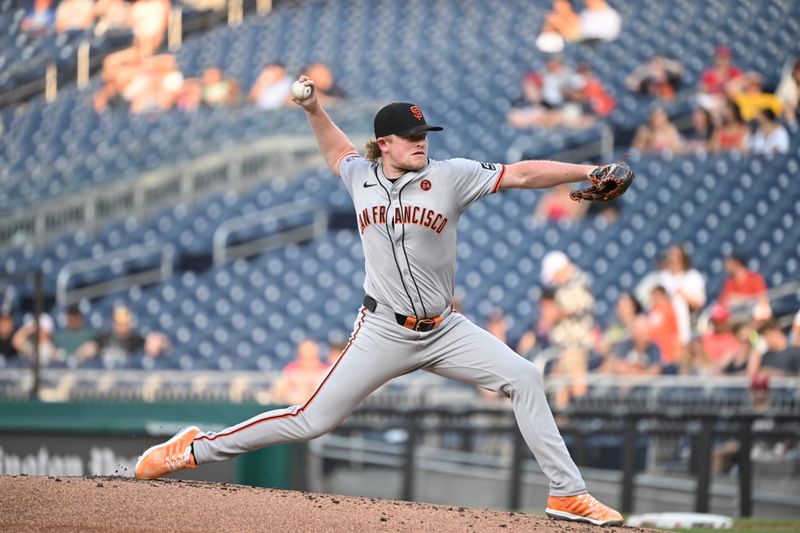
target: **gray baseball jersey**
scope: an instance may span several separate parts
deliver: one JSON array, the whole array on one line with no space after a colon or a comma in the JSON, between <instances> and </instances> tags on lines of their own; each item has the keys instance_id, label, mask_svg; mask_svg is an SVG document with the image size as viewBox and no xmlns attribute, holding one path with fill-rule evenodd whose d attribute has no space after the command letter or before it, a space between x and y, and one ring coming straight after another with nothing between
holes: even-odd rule
<instances>
[{"instance_id":1,"label":"gray baseball jersey","mask_svg":"<svg viewBox=\"0 0 800 533\"><path fill-rule=\"evenodd\" d=\"M441 314L453 301L456 254L456 237L459 218L466 208L480 197L497 191L505 169L502 164L481 163L465 159L433 160L420 172L409 172L393 182L386 178L380 164L370 162L357 154L348 154L341 161L339 167L341 178L353 200L364 250L366 276L364 286L366 293L401 314L422 317L432 317Z\"/></svg>"},{"instance_id":2,"label":"gray baseball jersey","mask_svg":"<svg viewBox=\"0 0 800 533\"><path fill-rule=\"evenodd\" d=\"M452 309L458 219L467 207L480 197L497 191L506 168L502 165L459 159L430 162L422 171L408 173L391 183L384 175L380 164L373 164L353 152L338 161L342 180L353 198L366 259L365 291L373 301L360 308L349 343L312 396L304 404L269 411L219 432L197 433L192 444L197 464L219 461L266 446L317 437L337 426L366 397L392 378L420 369L502 393L510 399L522 435L550 481L550 495L569 496L583 492L586 487L560 435L544 395L541 375L532 363ZM400 324L397 314L440 319L432 330L420 332Z\"/></svg>"}]
</instances>

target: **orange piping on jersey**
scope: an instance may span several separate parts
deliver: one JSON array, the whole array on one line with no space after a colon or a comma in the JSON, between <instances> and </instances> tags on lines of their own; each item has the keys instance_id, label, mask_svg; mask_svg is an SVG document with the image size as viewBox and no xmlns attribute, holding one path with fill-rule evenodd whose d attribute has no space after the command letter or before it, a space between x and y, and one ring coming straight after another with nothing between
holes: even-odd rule
<instances>
[{"instance_id":1,"label":"orange piping on jersey","mask_svg":"<svg viewBox=\"0 0 800 533\"><path fill-rule=\"evenodd\" d=\"M496 182L492 190L492 194L496 193L499 189L502 181L502 179L506 170L506 166L501 164L501 170L498 175Z\"/></svg>"},{"instance_id":2,"label":"orange piping on jersey","mask_svg":"<svg viewBox=\"0 0 800 533\"><path fill-rule=\"evenodd\" d=\"M350 150L344 153L338 158L337 159L334 167L337 171L339 170L339 166L342 160L343 159L351 155L360 155L355 151Z\"/></svg>"},{"instance_id":3,"label":"orange piping on jersey","mask_svg":"<svg viewBox=\"0 0 800 533\"><path fill-rule=\"evenodd\" d=\"M348 350L352 345L364 322L366 309L362 306L361 311L361 317L357 327L342 353L314 393L298 410L293 413L288 413L256 420L247 425L226 433L219 433L211 437L203 436L193 440L197 441L204 440L212 441L218 438L229 436L267 421L276 420L301 415L314 399L333 373Z\"/></svg>"}]
</instances>

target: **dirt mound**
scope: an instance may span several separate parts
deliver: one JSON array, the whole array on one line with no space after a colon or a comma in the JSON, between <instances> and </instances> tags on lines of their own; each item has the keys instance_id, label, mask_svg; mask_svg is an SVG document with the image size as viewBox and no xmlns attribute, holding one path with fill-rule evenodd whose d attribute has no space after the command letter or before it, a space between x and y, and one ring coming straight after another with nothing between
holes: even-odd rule
<instances>
[{"instance_id":1,"label":"dirt mound","mask_svg":"<svg viewBox=\"0 0 800 533\"><path fill-rule=\"evenodd\" d=\"M109 531L159 530L164 531L261 531L278 532L381 531L404 532L434 531L441 532L495 531L512 532L597 532L603 529L588 525L552 521L543 516L428 504L256 488L238 485L176 480L141 481L118 477L54 477L0 476L0 530L25 531L54 531L58 530ZM626 531L647 531L626 527Z\"/></svg>"}]
</instances>

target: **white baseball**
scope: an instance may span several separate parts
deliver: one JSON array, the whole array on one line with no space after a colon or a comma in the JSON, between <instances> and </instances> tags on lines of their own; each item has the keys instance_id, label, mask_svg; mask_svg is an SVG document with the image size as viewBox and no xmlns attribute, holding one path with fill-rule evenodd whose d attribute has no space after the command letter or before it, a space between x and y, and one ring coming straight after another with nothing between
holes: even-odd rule
<instances>
[{"instance_id":1,"label":"white baseball","mask_svg":"<svg viewBox=\"0 0 800 533\"><path fill-rule=\"evenodd\" d=\"M294 98L301 101L306 99L310 97L312 92L312 88L299 81L295 81L291 87L291 93Z\"/></svg>"}]
</instances>

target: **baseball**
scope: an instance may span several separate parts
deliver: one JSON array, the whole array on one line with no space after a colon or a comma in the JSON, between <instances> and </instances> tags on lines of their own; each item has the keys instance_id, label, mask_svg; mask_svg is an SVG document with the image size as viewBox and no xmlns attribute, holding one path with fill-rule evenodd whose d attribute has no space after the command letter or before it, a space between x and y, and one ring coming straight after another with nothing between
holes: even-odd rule
<instances>
[{"instance_id":1,"label":"baseball","mask_svg":"<svg viewBox=\"0 0 800 533\"><path fill-rule=\"evenodd\" d=\"M291 93L294 98L301 101L306 99L311 96L312 88L299 81L295 81L291 87Z\"/></svg>"}]
</instances>

